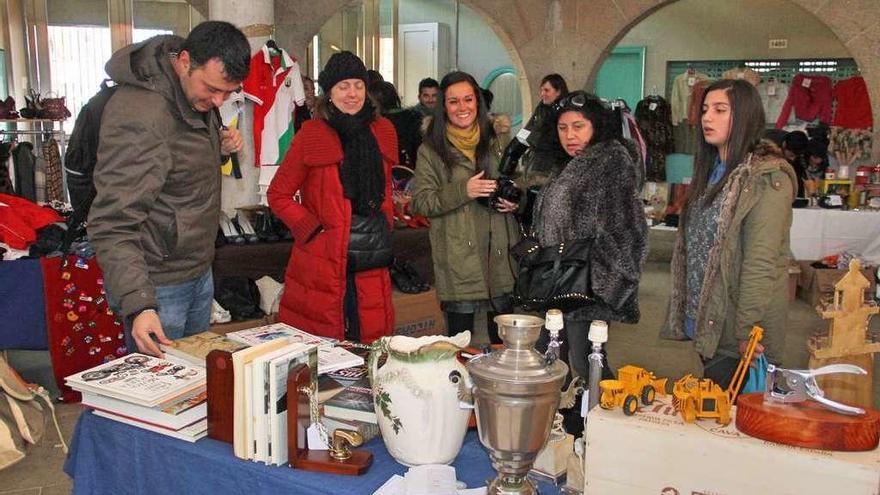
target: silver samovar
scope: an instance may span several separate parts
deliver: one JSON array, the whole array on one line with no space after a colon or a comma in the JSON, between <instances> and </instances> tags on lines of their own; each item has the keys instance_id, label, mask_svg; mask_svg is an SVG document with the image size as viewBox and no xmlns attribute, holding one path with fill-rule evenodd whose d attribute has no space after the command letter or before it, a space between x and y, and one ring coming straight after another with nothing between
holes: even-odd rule
<instances>
[{"instance_id":1,"label":"silver samovar","mask_svg":"<svg viewBox=\"0 0 880 495\"><path fill-rule=\"evenodd\" d=\"M533 316L512 314L495 317L504 347L489 354L472 358L467 365L473 385L461 395L463 399L472 398L476 411L478 430L481 442L489 451L492 464L499 475L488 485L487 495L529 495L538 493L535 487L526 477L538 454L548 441L554 417L559 405L561 388L568 371L567 365L558 360L547 359L534 349L544 323L544 319Z\"/></svg>"}]
</instances>

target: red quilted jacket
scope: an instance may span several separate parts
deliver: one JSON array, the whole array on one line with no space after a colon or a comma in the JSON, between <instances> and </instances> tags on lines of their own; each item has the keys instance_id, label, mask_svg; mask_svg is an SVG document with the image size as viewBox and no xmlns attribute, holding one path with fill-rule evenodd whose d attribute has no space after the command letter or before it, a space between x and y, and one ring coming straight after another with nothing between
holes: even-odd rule
<instances>
[{"instance_id":1,"label":"red quilted jacket","mask_svg":"<svg viewBox=\"0 0 880 495\"><path fill-rule=\"evenodd\" d=\"M295 241L285 275L285 285L279 312L279 320L314 334L339 339L344 339L344 321L343 306L346 284L347 251L351 220L351 204L344 196L339 174L339 166L343 158L341 143L335 131L322 119L315 119L303 123L267 192L269 204L273 211L292 231ZM388 268L357 272L356 279L362 341L369 342L392 333L394 321L391 293L392 289ZM382 154L386 180L386 189L382 209L392 226L391 168L398 160L397 138L392 124L386 118L378 118L370 125ZM303 242L320 224L325 230L308 242ZM301 190L302 204L292 200L296 190Z\"/></svg>"},{"instance_id":2,"label":"red quilted jacket","mask_svg":"<svg viewBox=\"0 0 880 495\"><path fill-rule=\"evenodd\" d=\"M0 241L15 249L26 250L37 238L37 230L53 223L64 221L62 217L56 212L50 208L40 206L24 198L0 193Z\"/></svg>"}]
</instances>

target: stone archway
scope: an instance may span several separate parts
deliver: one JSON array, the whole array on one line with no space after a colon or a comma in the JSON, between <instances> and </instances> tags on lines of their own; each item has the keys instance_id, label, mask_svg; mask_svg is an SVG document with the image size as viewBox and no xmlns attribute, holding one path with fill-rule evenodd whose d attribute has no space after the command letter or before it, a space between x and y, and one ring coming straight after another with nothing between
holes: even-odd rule
<instances>
[{"instance_id":1,"label":"stone archway","mask_svg":"<svg viewBox=\"0 0 880 495\"><path fill-rule=\"evenodd\" d=\"M461 0L483 16L507 49L520 72L524 110L532 108L533 94L544 74L558 72L573 81L588 81L594 78L606 55L633 26L655 11L678 0ZM874 115L880 117L880 2L872 0L788 0L817 17L838 37L858 64L868 87ZM303 53L311 38L332 15L343 6L356 3L361 0L275 0L276 38L295 53ZM560 9L559 24L549 27L547 21L552 5ZM875 142L880 143L880 124L874 134ZM880 146L874 146L875 159L880 159Z\"/></svg>"}]
</instances>

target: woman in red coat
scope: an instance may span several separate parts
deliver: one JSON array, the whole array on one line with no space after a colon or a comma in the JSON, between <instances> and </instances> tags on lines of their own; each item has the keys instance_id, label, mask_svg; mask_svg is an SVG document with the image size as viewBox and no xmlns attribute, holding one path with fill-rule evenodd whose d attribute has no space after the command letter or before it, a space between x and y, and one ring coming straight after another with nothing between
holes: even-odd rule
<instances>
[{"instance_id":1,"label":"woman in red coat","mask_svg":"<svg viewBox=\"0 0 880 495\"><path fill-rule=\"evenodd\" d=\"M379 114L366 96L366 70L362 60L346 51L332 55L318 79L324 94L317 103L315 119L304 122L268 190L268 202L273 211L292 231L295 241L285 275L285 285L280 307L279 320L313 334L339 339L345 338L367 342L392 333L394 320L388 265L390 261L390 232L392 223L391 168L398 160L397 140L393 125ZM295 191L301 191L302 204L294 200Z\"/></svg>"}]
</instances>

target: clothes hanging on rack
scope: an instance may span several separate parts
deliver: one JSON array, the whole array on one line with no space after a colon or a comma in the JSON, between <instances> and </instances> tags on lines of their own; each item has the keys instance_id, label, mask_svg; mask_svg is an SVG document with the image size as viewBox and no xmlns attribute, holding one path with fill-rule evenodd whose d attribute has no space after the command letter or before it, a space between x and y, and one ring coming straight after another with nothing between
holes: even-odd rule
<instances>
[{"instance_id":1,"label":"clothes hanging on rack","mask_svg":"<svg viewBox=\"0 0 880 495\"><path fill-rule=\"evenodd\" d=\"M645 165L646 169L646 181L661 182L666 181L666 155L674 152L673 128L671 118L671 106L662 96L652 95L643 99L636 105L635 116L640 131L645 140L647 149Z\"/></svg>"},{"instance_id":2,"label":"clothes hanging on rack","mask_svg":"<svg viewBox=\"0 0 880 495\"><path fill-rule=\"evenodd\" d=\"M707 88L711 84L711 80L706 79L706 80L697 81L692 88L690 101L688 107L687 119L688 123L695 126L700 123L700 119L702 114L702 108L703 98Z\"/></svg>"},{"instance_id":3,"label":"clothes hanging on rack","mask_svg":"<svg viewBox=\"0 0 880 495\"><path fill-rule=\"evenodd\" d=\"M721 78L728 79L742 79L747 81L754 86L757 86L761 80L760 74L752 69L741 67L737 67L724 71Z\"/></svg>"},{"instance_id":4,"label":"clothes hanging on rack","mask_svg":"<svg viewBox=\"0 0 880 495\"><path fill-rule=\"evenodd\" d=\"M35 177L36 167L36 157L33 152L34 147L32 143L25 141L17 144L12 152L13 156L15 183L15 194L32 202L36 202L36 181Z\"/></svg>"},{"instance_id":5,"label":"clothes hanging on rack","mask_svg":"<svg viewBox=\"0 0 880 495\"><path fill-rule=\"evenodd\" d=\"M42 152L43 157L46 162L45 174L47 202L58 201L63 203L65 199L63 182L62 161L58 143L54 138L50 138L43 141Z\"/></svg>"},{"instance_id":6,"label":"clothes hanging on rack","mask_svg":"<svg viewBox=\"0 0 880 495\"><path fill-rule=\"evenodd\" d=\"M772 77L756 86L763 105L765 113L765 121L769 124L775 124L779 118L781 111L789 93L789 86L779 81ZM794 123L793 115L788 119L787 123Z\"/></svg>"},{"instance_id":7,"label":"clothes hanging on rack","mask_svg":"<svg viewBox=\"0 0 880 495\"><path fill-rule=\"evenodd\" d=\"M633 142L636 146L641 159L641 163L637 168L638 173L637 182L640 188L645 180L645 165L647 158L647 148L646 143L640 131L636 120L632 114L625 100L621 99L617 99L611 103L611 107L614 113L618 123L621 127L621 133L622 137Z\"/></svg>"},{"instance_id":8,"label":"clothes hanging on rack","mask_svg":"<svg viewBox=\"0 0 880 495\"><path fill-rule=\"evenodd\" d=\"M253 134L255 153L255 166L266 165L278 165L283 159L293 138L293 113L295 105L302 105L305 101L305 94L300 67L297 61L282 49L278 49L279 54L273 55L269 46L265 45L251 58L249 75L243 83L244 96L254 103L253 120Z\"/></svg>"},{"instance_id":9,"label":"clothes hanging on rack","mask_svg":"<svg viewBox=\"0 0 880 495\"><path fill-rule=\"evenodd\" d=\"M836 102L833 125L853 129L861 129L873 127L873 123L871 105L865 81L862 77L856 76L838 82L833 89L833 96Z\"/></svg>"},{"instance_id":10,"label":"clothes hanging on rack","mask_svg":"<svg viewBox=\"0 0 880 495\"><path fill-rule=\"evenodd\" d=\"M9 165L9 161L11 154L12 142L0 142L0 194L14 194L14 190Z\"/></svg>"},{"instance_id":11,"label":"clothes hanging on rack","mask_svg":"<svg viewBox=\"0 0 880 495\"><path fill-rule=\"evenodd\" d=\"M832 100L832 82L829 77L798 73L793 78L788 95L776 123L776 128L784 128L793 109L797 120L812 121L818 117L820 121L827 124L831 122Z\"/></svg>"},{"instance_id":12,"label":"clothes hanging on rack","mask_svg":"<svg viewBox=\"0 0 880 495\"><path fill-rule=\"evenodd\" d=\"M677 126L687 117L690 99L693 86L700 80L709 80L708 75L690 68L686 72L679 75L674 79L672 87L670 100L672 121L673 125Z\"/></svg>"}]
</instances>

